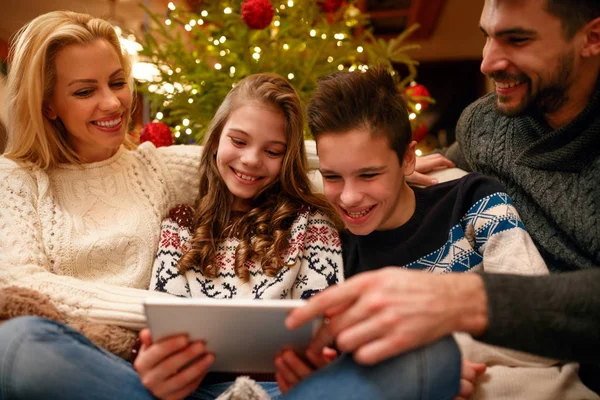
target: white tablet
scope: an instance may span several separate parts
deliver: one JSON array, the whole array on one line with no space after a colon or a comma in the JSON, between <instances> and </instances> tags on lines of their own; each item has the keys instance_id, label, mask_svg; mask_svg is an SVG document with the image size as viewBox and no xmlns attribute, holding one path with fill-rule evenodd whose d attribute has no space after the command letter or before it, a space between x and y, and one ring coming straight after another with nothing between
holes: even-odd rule
<instances>
[{"instance_id":1,"label":"white tablet","mask_svg":"<svg viewBox=\"0 0 600 400\"><path fill-rule=\"evenodd\" d=\"M289 311L306 303L302 300L242 300L186 299L174 297L163 299L154 298L145 300L144 305L148 325L154 341L178 334L187 334L191 340L204 340L209 351L215 354L216 359L209 371L248 373L275 372L274 359L277 353L285 348L291 348L302 354L308 345L313 334L320 324L320 320L305 325L295 330L289 330L284 326L284 321Z\"/></svg>"}]
</instances>

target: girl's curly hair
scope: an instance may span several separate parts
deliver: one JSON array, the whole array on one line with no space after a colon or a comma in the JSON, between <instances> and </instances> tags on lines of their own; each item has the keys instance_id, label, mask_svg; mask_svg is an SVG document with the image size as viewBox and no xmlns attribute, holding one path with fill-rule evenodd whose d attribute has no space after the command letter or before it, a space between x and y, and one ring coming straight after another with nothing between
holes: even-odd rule
<instances>
[{"instance_id":1,"label":"girl's curly hair","mask_svg":"<svg viewBox=\"0 0 600 400\"><path fill-rule=\"evenodd\" d=\"M337 226L342 227L339 218L324 196L313 193L307 174L307 164L303 133L304 123L303 108L297 92L284 78L272 73L250 75L239 82L229 93L216 112L208 131L200 166L200 189L195 211L193 235L189 243L189 249L179 261L179 270L183 272L196 267L207 277L215 278L219 272L216 257L218 243L228 237L236 237L239 241L235 258L235 275L247 282L250 276L248 265L251 260L259 261L266 276L274 276L285 266L284 257L289 245L290 227L302 209L320 210L329 216ZM253 101L281 110L284 116L287 146L278 180L253 199L250 211L237 218L231 209L232 197L218 171L215 156L222 131L232 111Z\"/></svg>"}]
</instances>

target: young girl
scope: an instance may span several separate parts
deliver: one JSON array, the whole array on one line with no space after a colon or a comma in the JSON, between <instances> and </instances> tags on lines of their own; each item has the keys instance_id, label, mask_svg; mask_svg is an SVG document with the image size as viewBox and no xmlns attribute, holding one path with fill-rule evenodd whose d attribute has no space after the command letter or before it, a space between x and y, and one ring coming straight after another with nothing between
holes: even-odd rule
<instances>
[{"instance_id":1,"label":"young girl","mask_svg":"<svg viewBox=\"0 0 600 400\"><path fill-rule=\"evenodd\" d=\"M336 216L324 197L312 193L307 173L303 133L303 111L298 95L288 82L275 74L257 74L245 78L233 88L217 111L209 129L201 160L199 196L194 211L188 206L175 207L163 223L157 257L154 264L150 288L183 297L277 299L304 299L344 279L340 241L335 222ZM135 365L144 378L143 350ZM156 396L163 395L161 385L147 386ZM210 364L211 357L205 356L198 363Z\"/></svg>"}]
</instances>

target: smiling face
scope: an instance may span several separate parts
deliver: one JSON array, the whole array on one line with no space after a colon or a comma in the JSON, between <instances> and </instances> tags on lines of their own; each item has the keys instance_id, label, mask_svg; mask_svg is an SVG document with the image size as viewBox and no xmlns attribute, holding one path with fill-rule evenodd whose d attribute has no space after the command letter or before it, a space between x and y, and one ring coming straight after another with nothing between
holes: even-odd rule
<instances>
[{"instance_id":1,"label":"smiling face","mask_svg":"<svg viewBox=\"0 0 600 400\"><path fill-rule=\"evenodd\" d=\"M51 119L60 118L66 129L69 143L83 162L93 162L105 160L115 154L122 143L127 132L132 99L132 95L115 49L106 40L100 39L88 44L76 44L68 45L57 53L55 60L56 81L52 95L46 104L44 114Z\"/></svg>"},{"instance_id":2,"label":"smiling face","mask_svg":"<svg viewBox=\"0 0 600 400\"><path fill-rule=\"evenodd\" d=\"M544 8L545 0L512 1L504 0L486 0L480 21L480 26L486 38L481 69L483 73L494 80L498 97L498 109L506 115L518 115L528 108L533 107L545 114L552 114L561 109L573 94L571 90L578 67L575 46L578 38L567 41L564 36L560 19L548 13Z\"/></svg>"},{"instance_id":3,"label":"smiling face","mask_svg":"<svg viewBox=\"0 0 600 400\"><path fill-rule=\"evenodd\" d=\"M224 127L219 140L216 158L216 162L219 173L233 197L232 209L238 211L248 211L252 200L265 189L272 185L279 177L286 148L285 119L283 113L275 108L266 106L256 102L252 102L234 109L231 113Z\"/></svg>"},{"instance_id":4,"label":"smiling face","mask_svg":"<svg viewBox=\"0 0 600 400\"><path fill-rule=\"evenodd\" d=\"M320 161L320 170L323 177L324 194L337 211L352 233L358 235L366 235L376 230L390 230L400 226L410 219L415 209L413 190L405 183L404 177L414 171L414 144L410 145L402 165L399 160L396 152L390 148L387 138L383 135L374 136L364 129L356 129L343 133L321 133L317 139L317 148Z\"/></svg>"}]
</instances>

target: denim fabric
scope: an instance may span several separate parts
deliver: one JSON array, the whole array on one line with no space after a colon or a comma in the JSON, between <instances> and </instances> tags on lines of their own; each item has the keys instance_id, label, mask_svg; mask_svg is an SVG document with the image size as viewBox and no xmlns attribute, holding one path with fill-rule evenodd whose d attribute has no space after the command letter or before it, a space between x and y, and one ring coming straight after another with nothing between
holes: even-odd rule
<instances>
[{"instance_id":1,"label":"denim fabric","mask_svg":"<svg viewBox=\"0 0 600 400\"><path fill-rule=\"evenodd\" d=\"M101 400L108 399L149 400L155 399L143 386L131 364L96 346L78 332L60 323L37 317L21 317L9 320L0 326L0 400L25 399L29 400L48 399L62 399L66 400L79 399Z\"/></svg>"},{"instance_id":2,"label":"denim fabric","mask_svg":"<svg viewBox=\"0 0 600 400\"><path fill-rule=\"evenodd\" d=\"M8 320L0 326L0 400L25 399L29 400L48 399L57 399L72 400L78 399L105 400L121 399L134 400L155 400L154 396L141 384L137 372L133 369L131 364L97 346L78 332L60 323L37 317L22 317ZM232 382L201 386L187 398L190 400L211 400L216 398L230 386ZM281 394L275 382L259 382L263 389L275 400L279 399Z\"/></svg>"},{"instance_id":3,"label":"denim fabric","mask_svg":"<svg viewBox=\"0 0 600 400\"><path fill-rule=\"evenodd\" d=\"M426 347L402 354L373 366L363 366L356 364L350 355L344 355L326 368L319 371L301 383L284 396L285 400L310 399L341 399L350 400L367 399L371 400L386 399L417 400L444 400L451 399L459 392L461 369L461 354L453 338L450 336Z\"/></svg>"},{"instance_id":4,"label":"denim fabric","mask_svg":"<svg viewBox=\"0 0 600 400\"><path fill-rule=\"evenodd\" d=\"M78 332L60 323L36 317L19 317L0 324L0 400L76 399L103 400L123 399L132 400L154 400L152 394L144 388L131 364L98 347ZM359 366L348 356L343 356L331 365L315 374L295 388L285 396L281 397L276 383L262 381L261 385L273 399L385 399L450 400L458 391L460 376L460 353L452 338L446 338L428 347L398 356L372 367ZM226 390L230 383L201 386L187 399L199 400L213 399Z\"/></svg>"}]
</instances>

